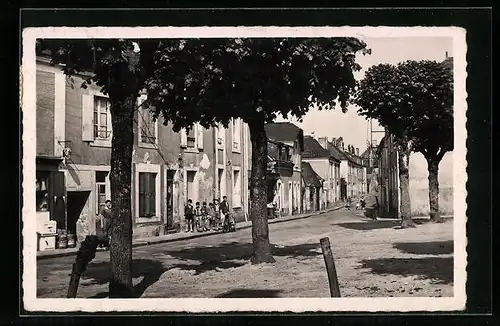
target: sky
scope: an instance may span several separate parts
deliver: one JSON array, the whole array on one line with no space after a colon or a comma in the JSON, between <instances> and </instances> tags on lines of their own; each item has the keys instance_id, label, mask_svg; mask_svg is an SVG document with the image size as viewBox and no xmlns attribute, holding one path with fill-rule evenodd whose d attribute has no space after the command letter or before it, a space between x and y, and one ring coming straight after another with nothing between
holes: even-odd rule
<instances>
[{"instance_id":1,"label":"sky","mask_svg":"<svg viewBox=\"0 0 500 326\"><path fill-rule=\"evenodd\" d=\"M361 38L372 51L371 55L357 55L356 60L362 67L361 71L355 73L355 77L359 80L363 78L365 72L370 66L385 63L395 64L408 60L430 60L443 61L448 51L448 56L453 57L453 39L449 37L379 37L375 38ZM303 129L305 135L310 135L313 131L317 137L343 137L345 145L351 144L359 149L360 154L365 151L370 138L369 123L364 117L358 116L356 107L351 106L344 115L338 107L334 110L320 111L313 107L303 118L302 124L294 119L285 120L281 117L276 121L290 121ZM383 137L383 133L373 133L373 140L377 142ZM371 125L374 131L383 129L374 120Z\"/></svg>"}]
</instances>

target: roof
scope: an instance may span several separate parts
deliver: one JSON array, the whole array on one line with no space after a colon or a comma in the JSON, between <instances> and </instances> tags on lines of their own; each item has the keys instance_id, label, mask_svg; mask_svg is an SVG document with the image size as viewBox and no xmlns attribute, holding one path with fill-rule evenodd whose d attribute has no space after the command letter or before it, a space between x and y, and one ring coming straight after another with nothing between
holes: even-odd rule
<instances>
[{"instance_id":1,"label":"roof","mask_svg":"<svg viewBox=\"0 0 500 326\"><path fill-rule=\"evenodd\" d=\"M304 158L328 158L330 157L330 153L320 145L320 143L310 135L307 135L303 137L304 141L304 150L302 156Z\"/></svg>"},{"instance_id":2,"label":"roof","mask_svg":"<svg viewBox=\"0 0 500 326\"><path fill-rule=\"evenodd\" d=\"M368 148L362 153L360 157L362 158L366 158L366 159L370 158L370 147L366 147Z\"/></svg>"},{"instance_id":3,"label":"roof","mask_svg":"<svg viewBox=\"0 0 500 326\"><path fill-rule=\"evenodd\" d=\"M447 57L442 63L448 68L452 70L453 70L453 57Z\"/></svg>"},{"instance_id":4,"label":"roof","mask_svg":"<svg viewBox=\"0 0 500 326\"><path fill-rule=\"evenodd\" d=\"M345 160L346 158L343 152L336 146L331 142L328 142L328 150L331 156L337 160L340 161Z\"/></svg>"},{"instance_id":5,"label":"roof","mask_svg":"<svg viewBox=\"0 0 500 326\"><path fill-rule=\"evenodd\" d=\"M276 122L272 123L265 124L265 129L267 137L272 140L279 142L287 142L292 141L299 140L299 145L301 148L301 150L304 150L303 135L303 130L292 123L288 122Z\"/></svg>"},{"instance_id":6,"label":"roof","mask_svg":"<svg viewBox=\"0 0 500 326\"><path fill-rule=\"evenodd\" d=\"M302 162L302 177L304 181L304 183L306 187L322 187L322 185L323 179L316 173L308 162Z\"/></svg>"}]
</instances>

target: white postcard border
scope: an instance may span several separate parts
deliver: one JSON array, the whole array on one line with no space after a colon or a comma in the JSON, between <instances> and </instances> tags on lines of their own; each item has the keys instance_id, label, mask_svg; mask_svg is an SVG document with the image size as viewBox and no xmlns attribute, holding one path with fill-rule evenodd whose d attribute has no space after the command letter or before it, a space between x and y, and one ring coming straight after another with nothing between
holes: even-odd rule
<instances>
[{"instance_id":1,"label":"white postcard border","mask_svg":"<svg viewBox=\"0 0 500 326\"><path fill-rule=\"evenodd\" d=\"M370 312L381 311L448 311L464 309L466 300L466 214L466 183L467 179L466 168L466 141L467 137L466 122L466 49L465 30L457 27L280 27L273 26L267 27L258 26L251 27L240 26L236 27L59 27L27 28L23 30L23 49L21 77L21 108L23 112L23 207L22 212L23 258L23 271L22 280L24 308L28 311L67 312L76 311L89 312L108 311L209 312L252 311L269 312L315 312L348 311ZM35 180L36 124L36 116L33 111L36 110L35 57L35 39L40 38L173 38L262 37L336 37L368 37L453 37L454 73L454 149L453 153L454 209L454 296L437 298L422 297L416 298L391 297L381 298L269 298L219 299L179 298L157 299L55 299L36 298L36 249L35 194L33 185Z\"/></svg>"}]
</instances>

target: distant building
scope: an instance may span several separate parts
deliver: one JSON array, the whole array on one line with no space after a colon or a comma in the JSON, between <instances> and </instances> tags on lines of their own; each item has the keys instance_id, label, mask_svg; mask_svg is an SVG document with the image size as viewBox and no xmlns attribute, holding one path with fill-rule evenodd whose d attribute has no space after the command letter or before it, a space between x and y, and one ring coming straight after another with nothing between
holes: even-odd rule
<instances>
[{"instance_id":1,"label":"distant building","mask_svg":"<svg viewBox=\"0 0 500 326\"><path fill-rule=\"evenodd\" d=\"M367 193L367 177L366 170L368 166L368 161L359 156L359 148L354 148L350 146L346 147L342 137L332 139L333 148L336 148L341 157L340 170L340 193L341 191L340 198L345 200L347 197L356 198Z\"/></svg>"},{"instance_id":2,"label":"distant building","mask_svg":"<svg viewBox=\"0 0 500 326\"><path fill-rule=\"evenodd\" d=\"M302 155L304 148L304 138L302 129L289 122L278 122L276 123L270 123L265 125L266 134L268 139L268 157L269 161L268 178L269 185L268 196L268 202L276 203L281 215L301 214L302 208L302 178L301 174L302 170Z\"/></svg>"},{"instance_id":3,"label":"distant building","mask_svg":"<svg viewBox=\"0 0 500 326\"><path fill-rule=\"evenodd\" d=\"M316 211L320 210L320 200L322 192L323 184L324 180L315 172L311 165L307 162L302 162L302 177L304 190L303 199L303 208L304 212L309 212Z\"/></svg>"},{"instance_id":4,"label":"distant building","mask_svg":"<svg viewBox=\"0 0 500 326\"><path fill-rule=\"evenodd\" d=\"M340 160L334 157L327 148L321 145L319 141L312 136L308 135L304 137L304 145L303 162L309 163L312 168L324 181L321 195L319 200L321 209L332 207L334 203L338 198L336 188L337 190L337 179L340 169Z\"/></svg>"}]
</instances>

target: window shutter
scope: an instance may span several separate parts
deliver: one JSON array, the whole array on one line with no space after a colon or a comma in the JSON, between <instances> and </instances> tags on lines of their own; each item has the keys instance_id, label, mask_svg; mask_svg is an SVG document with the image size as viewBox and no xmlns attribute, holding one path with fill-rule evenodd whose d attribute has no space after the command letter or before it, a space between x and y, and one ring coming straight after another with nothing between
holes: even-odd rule
<instances>
[{"instance_id":1,"label":"window shutter","mask_svg":"<svg viewBox=\"0 0 500 326\"><path fill-rule=\"evenodd\" d=\"M146 202L147 198L146 189L146 174L144 173L139 173L139 217L144 217L146 214Z\"/></svg>"},{"instance_id":2,"label":"window shutter","mask_svg":"<svg viewBox=\"0 0 500 326\"><path fill-rule=\"evenodd\" d=\"M82 141L94 141L94 135L93 128L94 130L93 122L94 100L93 95L86 94L82 94Z\"/></svg>"},{"instance_id":3,"label":"window shutter","mask_svg":"<svg viewBox=\"0 0 500 326\"><path fill-rule=\"evenodd\" d=\"M196 125L196 139L198 147L198 149L203 149L203 139L204 129L199 123L197 124Z\"/></svg>"},{"instance_id":4,"label":"window shutter","mask_svg":"<svg viewBox=\"0 0 500 326\"><path fill-rule=\"evenodd\" d=\"M149 176L150 176L149 181L149 210L148 215L151 216L155 216L156 214L156 174L154 173L150 173Z\"/></svg>"},{"instance_id":5,"label":"window shutter","mask_svg":"<svg viewBox=\"0 0 500 326\"><path fill-rule=\"evenodd\" d=\"M187 147L187 130L184 128L183 127L180 131L180 135L181 137L180 142L180 146L183 147Z\"/></svg>"}]
</instances>

